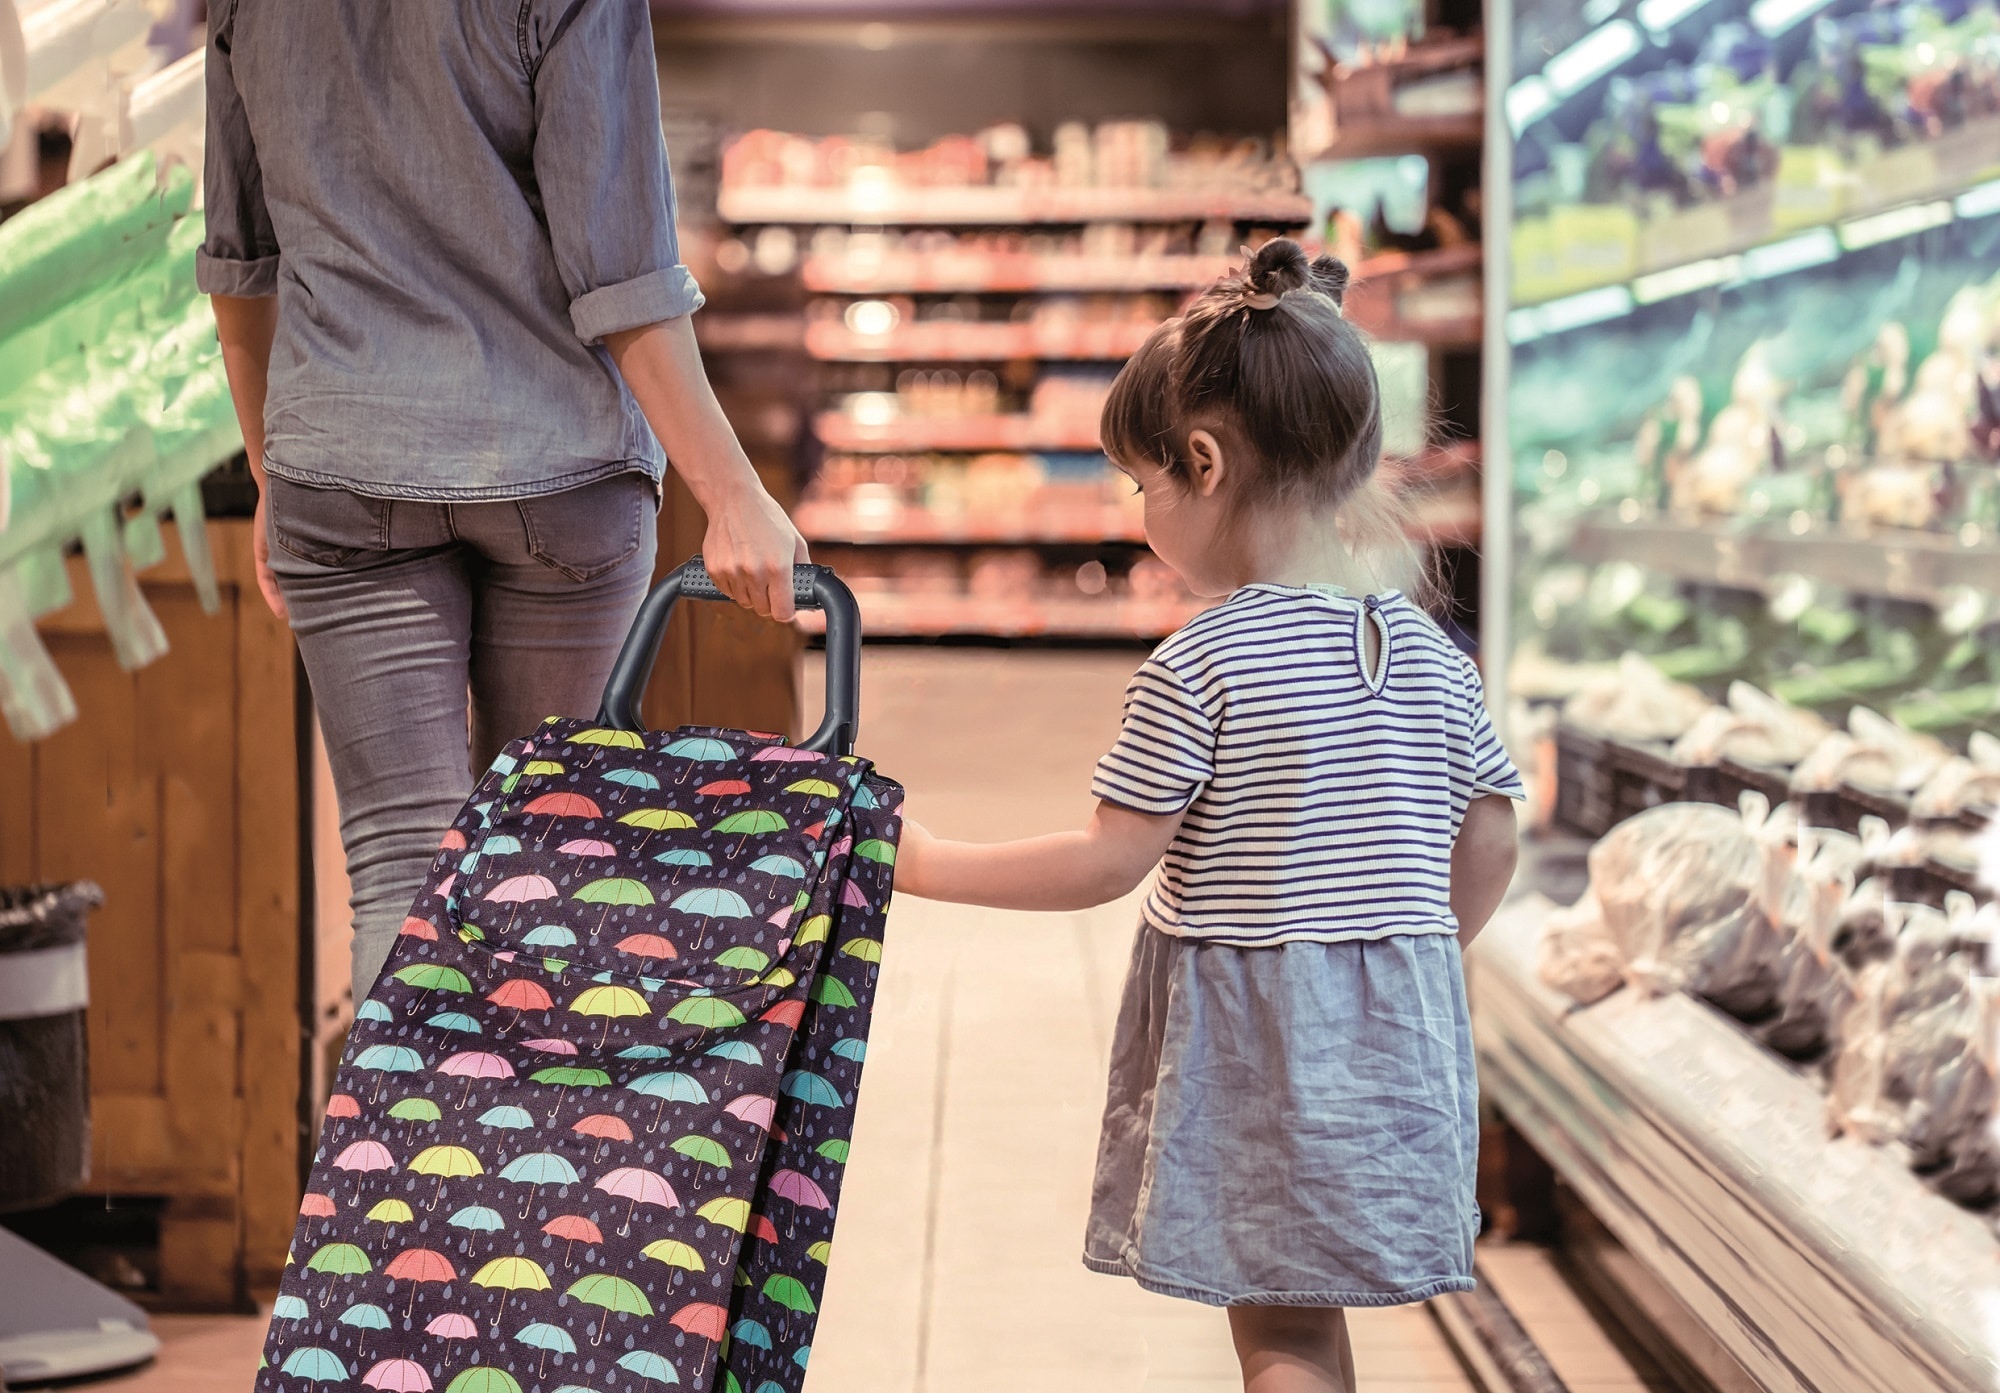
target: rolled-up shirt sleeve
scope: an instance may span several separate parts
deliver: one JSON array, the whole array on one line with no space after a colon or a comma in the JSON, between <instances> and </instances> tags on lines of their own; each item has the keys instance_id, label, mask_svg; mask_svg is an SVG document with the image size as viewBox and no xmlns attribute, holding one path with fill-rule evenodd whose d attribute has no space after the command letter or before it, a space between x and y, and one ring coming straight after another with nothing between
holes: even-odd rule
<instances>
[{"instance_id":1,"label":"rolled-up shirt sleeve","mask_svg":"<svg viewBox=\"0 0 2000 1393\"><path fill-rule=\"evenodd\" d=\"M570 314L575 331L588 344L613 333L691 314L704 300L691 272L680 262L673 191L661 126L659 93L649 6L642 0L531 0L531 35L546 36L546 45L530 57L537 121L533 163L559 273L571 298Z\"/></svg>"},{"instance_id":2,"label":"rolled-up shirt sleeve","mask_svg":"<svg viewBox=\"0 0 2000 1393\"><path fill-rule=\"evenodd\" d=\"M278 242L265 199L262 172L245 108L234 76L232 46L235 6L232 0L225 10L220 6L210 29L205 68L207 104L204 181L205 241L197 252L197 284L202 293L246 297L276 295L280 259Z\"/></svg>"}]
</instances>

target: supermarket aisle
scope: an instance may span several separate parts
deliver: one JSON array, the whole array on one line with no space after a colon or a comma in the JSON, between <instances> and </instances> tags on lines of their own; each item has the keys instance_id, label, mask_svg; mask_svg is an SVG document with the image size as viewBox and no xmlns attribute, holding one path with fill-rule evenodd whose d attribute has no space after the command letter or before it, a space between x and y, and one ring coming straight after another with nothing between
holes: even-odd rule
<instances>
[{"instance_id":1,"label":"supermarket aisle","mask_svg":"<svg viewBox=\"0 0 2000 1393\"><path fill-rule=\"evenodd\" d=\"M811 1393L1226 1393L1239 1385L1222 1315L1085 1272L1077 1260L1104 1083L1104 1061L1135 912L1130 903L1074 916L1017 916L903 901L894 911L854 1153L810 1383ZM1072 825L1089 809L1088 771L1116 729L1121 689L1137 655L878 648L867 661L862 750L910 789L917 814L941 834L973 837L1041 831ZM120 1393L167 1393L248 1386L263 1326L255 1319L163 1318L167 1354L155 1368L115 1384ZM1364 1388L1391 1393L1471 1393L1427 1315L1419 1308L1357 1313L1353 1327Z\"/></svg>"}]
</instances>

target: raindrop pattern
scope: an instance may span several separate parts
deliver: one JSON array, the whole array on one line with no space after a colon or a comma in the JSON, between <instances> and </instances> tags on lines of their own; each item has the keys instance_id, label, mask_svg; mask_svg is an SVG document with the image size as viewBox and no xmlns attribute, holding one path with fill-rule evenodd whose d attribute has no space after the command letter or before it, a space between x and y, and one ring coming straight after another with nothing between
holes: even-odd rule
<instances>
[{"instance_id":1,"label":"raindrop pattern","mask_svg":"<svg viewBox=\"0 0 2000 1393\"><path fill-rule=\"evenodd\" d=\"M725 1393L798 1393L804 1384L847 1158L892 882L902 791L858 758L831 759L746 732L698 728L642 736L554 720L499 755L447 835L382 975L358 1015L339 1069L257 1379L259 1393L347 1386L393 1393L633 1393L669 1387Z\"/></svg>"}]
</instances>

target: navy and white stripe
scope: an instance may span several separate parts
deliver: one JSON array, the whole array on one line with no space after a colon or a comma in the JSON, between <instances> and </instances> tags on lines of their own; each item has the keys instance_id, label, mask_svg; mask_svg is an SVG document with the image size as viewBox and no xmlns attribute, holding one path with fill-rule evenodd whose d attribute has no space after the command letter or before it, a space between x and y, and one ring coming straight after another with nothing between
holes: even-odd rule
<instances>
[{"instance_id":1,"label":"navy and white stripe","mask_svg":"<svg viewBox=\"0 0 2000 1393\"><path fill-rule=\"evenodd\" d=\"M1332 589L1252 584L1177 632L1141 667L1128 687L1122 735L1098 765L1092 792L1105 801L1154 816L1186 812L1143 913L1161 932L1245 946L1457 931L1449 905L1449 856L1466 808L1478 796L1524 797L1521 780L1489 721L1478 672L1422 611L1395 591L1361 600ZM1382 640L1376 672L1367 671L1362 627L1372 614Z\"/></svg>"}]
</instances>

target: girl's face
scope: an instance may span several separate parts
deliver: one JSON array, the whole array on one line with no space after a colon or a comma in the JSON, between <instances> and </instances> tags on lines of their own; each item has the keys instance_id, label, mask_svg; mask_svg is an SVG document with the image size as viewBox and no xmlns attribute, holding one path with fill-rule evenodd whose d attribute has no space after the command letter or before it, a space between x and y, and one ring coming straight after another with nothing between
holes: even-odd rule
<instances>
[{"instance_id":1,"label":"girl's face","mask_svg":"<svg viewBox=\"0 0 2000 1393\"><path fill-rule=\"evenodd\" d=\"M1206 597L1228 594L1240 584L1219 472L1200 469L1192 480L1180 480L1149 460L1115 464L1131 480L1144 499L1144 529L1147 542L1159 559L1173 569L1196 595Z\"/></svg>"}]
</instances>

